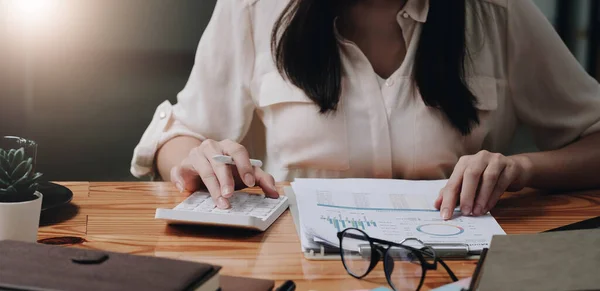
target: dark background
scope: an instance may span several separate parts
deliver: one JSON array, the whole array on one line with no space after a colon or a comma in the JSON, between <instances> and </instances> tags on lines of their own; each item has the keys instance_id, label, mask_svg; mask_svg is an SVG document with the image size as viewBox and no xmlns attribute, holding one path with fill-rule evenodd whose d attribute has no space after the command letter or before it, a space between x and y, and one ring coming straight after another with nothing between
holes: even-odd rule
<instances>
[{"instance_id":1,"label":"dark background","mask_svg":"<svg viewBox=\"0 0 600 291\"><path fill-rule=\"evenodd\" d=\"M129 171L129 164L134 148L151 118L156 106L166 99L176 102L176 95L184 86L193 64L196 46L211 15L216 1L198 0L159 1L155 0L53 0L59 4L51 7L50 25L31 28L34 40L26 44L15 32L20 33L18 24L9 22L3 36L8 42L1 56L10 69L4 71L1 79L9 84L2 92L0 135L18 135L38 141L38 170L43 172L48 180L134 180ZM25 69L27 65L25 45L30 48L31 71L32 79L26 82ZM33 85L32 100L28 103L26 99L27 82Z\"/></svg>"},{"instance_id":2,"label":"dark background","mask_svg":"<svg viewBox=\"0 0 600 291\"><path fill-rule=\"evenodd\" d=\"M185 84L193 64L195 49L214 7L215 0L49 0L52 4L43 16L35 17L36 24L27 28L16 18L21 17L9 2L29 0L0 0L0 125L0 135L19 135L39 142L38 159L38 170L44 172L47 179L62 181L68 180L113 181L135 180L128 171L133 149L147 126L157 105L167 99L175 103L177 94ZM594 35L598 35L597 23L591 20L592 11L598 11L598 0L537 0L537 4L557 28L579 60L592 72L596 72L597 50ZM518 132L512 152L534 150L526 130Z\"/></svg>"}]
</instances>

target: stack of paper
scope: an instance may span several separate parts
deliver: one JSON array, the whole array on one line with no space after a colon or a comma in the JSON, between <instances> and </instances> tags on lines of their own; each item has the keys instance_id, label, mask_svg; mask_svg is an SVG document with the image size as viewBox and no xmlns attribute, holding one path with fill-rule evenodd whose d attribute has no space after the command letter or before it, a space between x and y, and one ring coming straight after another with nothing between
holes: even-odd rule
<instances>
[{"instance_id":1,"label":"stack of paper","mask_svg":"<svg viewBox=\"0 0 600 291\"><path fill-rule=\"evenodd\" d=\"M300 220L300 234L303 251L318 250L324 245L339 248L338 232L350 227L358 228L366 232L369 236L395 242L400 242L407 238L417 238L426 243L457 243L468 244L470 251L476 252L488 246L494 234L506 234L490 214L479 217L462 216L457 209L452 220L444 221L433 205L441 188L446 184L447 180L425 181L359 179L296 179L292 184L296 199Z\"/></svg>"}]
</instances>

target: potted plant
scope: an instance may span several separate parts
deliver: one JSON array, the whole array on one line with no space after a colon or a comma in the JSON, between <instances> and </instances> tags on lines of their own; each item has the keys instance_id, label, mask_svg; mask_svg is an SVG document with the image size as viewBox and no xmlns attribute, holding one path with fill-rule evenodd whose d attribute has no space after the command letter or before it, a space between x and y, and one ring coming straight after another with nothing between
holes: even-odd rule
<instances>
[{"instance_id":1,"label":"potted plant","mask_svg":"<svg viewBox=\"0 0 600 291\"><path fill-rule=\"evenodd\" d=\"M41 210L42 194L37 191L38 186L37 181L43 174L34 172L33 167L33 159L30 157L26 157L24 148L5 150L0 148L0 240L14 240L32 242L36 242Z\"/></svg>"}]
</instances>

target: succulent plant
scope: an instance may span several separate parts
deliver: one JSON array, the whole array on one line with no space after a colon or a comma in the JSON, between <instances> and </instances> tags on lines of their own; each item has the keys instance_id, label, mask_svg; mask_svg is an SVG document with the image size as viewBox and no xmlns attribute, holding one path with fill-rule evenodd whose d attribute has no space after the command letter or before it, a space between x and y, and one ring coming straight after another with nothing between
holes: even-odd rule
<instances>
[{"instance_id":1,"label":"succulent plant","mask_svg":"<svg viewBox=\"0 0 600 291\"><path fill-rule=\"evenodd\" d=\"M27 196L33 196L38 187L37 180L43 175L40 173L34 173L33 171L32 158L26 157L24 148L12 149L8 151L0 149L0 196L4 194L15 194Z\"/></svg>"}]
</instances>

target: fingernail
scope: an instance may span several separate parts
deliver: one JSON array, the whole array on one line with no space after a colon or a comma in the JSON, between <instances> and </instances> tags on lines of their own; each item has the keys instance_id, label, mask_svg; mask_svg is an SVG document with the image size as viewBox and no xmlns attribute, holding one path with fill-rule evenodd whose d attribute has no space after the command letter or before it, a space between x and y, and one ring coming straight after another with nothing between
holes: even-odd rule
<instances>
[{"instance_id":1,"label":"fingernail","mask_svg":"<svg viewBox=\"0 0 600 291\"><path fill-rule=\"evenodd\" d=\"M182 184L183 183L177 182L176 181L175 185L177 189L178 189L180 193L183 193L185 189L184 188Z\"/></svg>"},{"instance_id":2,"label":"fingernail","mask_svg":"<svg viewBox=\"0 0 600 291\"><path fill-rule=\"evenodd\" d=\"M217 207L221 209L226 209L228 208L228 204L226 199L222 197L219 197L217 200Z\"/></svg>"},{"instance_id":3,"label":"fingernail","mask_svg":"<svg viewBox=\"0 0 600 291\"><path fill-rule=\"evenodd\" d=\"M246 173L244 177L245 184L249 187L254 187L255 185L255 179L253 175L249 173Z\"/></svg>"},{"instance_id":4,"label":"fingernail","mask_svg":"<svg viewBox=\"0 0 600 291\"><path fill-rule=\"evenodd\" d=\"M448 208L444 208L443 210L442 208L442 218L446 220L451 218L451 214L449 209Z\"/></svg>"},{"instance_id":5,"label":"fingernail","mask_svg":"<svg viewBox=\"0 0 600 291\"><path fill-rule=\"evenodd\" d=\"M227 185L223 185L221 188L222 194L222 196L227 197L231 196L233 192L233 188L231 186Z\"/></svg>"},{"instance_id":6,"label":"fingernail","mask_svg":"<svg viewBox=\"0 0 600 291\"><path fill-rule=\"evenodd\" d=\"M475 205L477 206L475 207L473 213L476 215L480 215L484 214L483 209L484 211L483 206L479 205Z\"/></svg>"},{"instance_id":7,"label":"fingernail","mask_svg":"<svg viewBox=\"0 0 600 291\"><path fill-rule=\"evenodd\" d=\"M469 205L461 207L461 211L463 215L470 215L472 210L471 206L467 206Z\"/></svg>"},{"instance_id":8,"label":"fingernail","mask_svg":"<svg viewBox=\"0 0 600 291\"><path fill-rule=\"evenodd\" d=\"M280 195L278 190L276 186L270 185L269 184L269 188L270 188L279 195Z\"/></svg>"}]
</instances>

